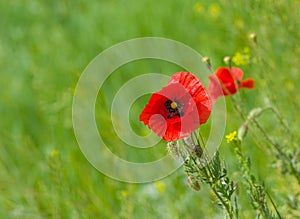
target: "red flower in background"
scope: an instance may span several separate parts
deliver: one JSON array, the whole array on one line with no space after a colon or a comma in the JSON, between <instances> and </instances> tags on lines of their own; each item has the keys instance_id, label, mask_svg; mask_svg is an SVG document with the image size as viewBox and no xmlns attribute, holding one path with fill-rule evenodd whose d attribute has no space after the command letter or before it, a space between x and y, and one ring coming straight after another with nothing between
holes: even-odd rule
<instances>
[{"instance_id":1,"label":"red flower in background","mask_svg":"<svg viewBox=\"0 0 300 219\"><path fill-rule=\"evenodd\" d=\"M208 95L201 81L196 77L188 72L178 72L173 75L168 85L160 91L153 94L150 98L148 103L145 107L140 116L140 120L162 138L166 141L174 141L187 136L194 130L198 128L202 124L206 122L210 115L212 106Z\"/></svg>"},{"instance_id":2,"label":"red flower in background","mask_svg":"<svg viewBox=\"0 0 300 219\"><path fill-rule=\"evenodd\" d=\"M242 80L243 75L243 71L239 68L234 67L230 68L226 67L221 67L217 69L217 70L214 74L209 76L210 82L208 88L211 97L213 102L220 96L224 95L225 96L235 94L241 88L246 88L250 89L254 88L254 84L255 84L254 80L250 78L251 79Z\"/></svg>"}]
</instances>

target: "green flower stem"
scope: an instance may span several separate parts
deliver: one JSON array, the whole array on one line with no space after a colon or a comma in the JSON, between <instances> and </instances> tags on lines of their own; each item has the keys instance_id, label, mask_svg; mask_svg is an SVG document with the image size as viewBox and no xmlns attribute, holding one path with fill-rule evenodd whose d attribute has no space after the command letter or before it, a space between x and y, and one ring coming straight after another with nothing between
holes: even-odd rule
<instances>
[{"instance_id":1,"label":"green flower stem","mask_svg":"<svg viewBox=\"0 0 300 219\"><path fill-rule=\"evenodd\" d=\"M241 146L241 142L237 140L238 141L232 141L234 142L235 150L234 150L237 157L240 165L241 167L241 171L243 174L242 176L247 183L247 186L250 192L251 198L253 200L254 204L254 208L259 212L260 216L264 216L266 218L273 218L269 210L269 208L266 201L266 194L267 194L276 212L277 216L281 219L281 216L276 206L271 197L265 190L263 185L261 185L257 184L255 177L251 174L250 161L250 159L245 157L242 152Z\"/></svg>"},{"instance_id":2,"label":"green flower stem","mask_svg":"<svg viewBox=\"0 0 300 219\"><path fill-rule=\"evenodd\" d=\"M196 158L195 158L191 152L189 147L184 142L184 148L183 148L189 156L193 163L196 168L199 175L204 174L205 178L208 179L207 182L214 194L218 199L221 203L230 219L234 219L235 217L233 216L238 214L237 213L235 214L231 203L230 200L228 201L225 200L221 197L216 188L216 182L220 179L214 179L212 178L213 174L209 164L207 163L208 164L204 167L200 169L200 167L198 166ZM196 138L198 143L199 143L199 139L197 138ZM191 140L194 142L194 141L192 138ZM193 134L196 136L196 133Z\"/></svg>"},{"instance_id":3,"label":"green flower stem","mask_svg":"<svg viewBox=\"0 0 300 219\"><path fill-rule=\"evenodd\" d=\"M242 119L246 121L247 119L245 115L243 113L241 109L239 104L237 103L236 99L232 96L230 96L230 98L233 103L233 105L235 109L238 113Z\"/></svg>"},{"instance_id":4,"label":"green flower stem","mask_svg":"<svg viewBox=\"0 0 300 219\"><path fill-rule=\"evenodd\" d=\"M215 187L215 185L214 181L209 181L209 184L212 190L217 197L221 202L222 204L225 208L227 213L230 218L234 218L234 216L232 206L230 202L226 202L219 194ZM203 168L205 168L204 174L205 172L205 177L210 178L212 177L209 177L213 175L211 170L209 166L210 165L207 165ZM198 166L196 164L196 162L195 165L196 165L199 170L200 170ZM193 161L195 162L195 160ZM208 173L209 171L209 175Z\"/></svg>"},{"instance_id":5,"label":"green flower stem","mask_svg":"<svg viewBox=\"0 0 300 219\"><path fill-rule=\"evenodd\" d=\"M284 127L292 136L292 133L290 129L286 124L284 121L284 120L280 113L274 108L270 106L267 107L263 109L266 110L271 110L276 116L283 128Z\"/></svg>"},{"instance_id":6,"label":"green flower stem","mask_svg":"<svg viewBox=\"0 0 300 219\"><path fill-rule=\"evenodd\" d=\"M281 157L284 163L289 166L291 170L291 174L295 177L299 185L300 185L300 175L291 159L284 153L278 144L271 139L265 131L260 125L255 118L253 121L255 125L260 131L263 135L266 140L273 146Z\"/></svg>"},{"instance_id":7,"label":"green flower stem","mask_svg":"<svg viewBox=\"0 0 300 219\"><path fill-rule=\"evenodd\" d=\"M268 192L266 192L266 193L272 204L275 210L277 215L279 218L279 219L283 219L282 218L277 208L275 203L272 198Z\"/></svg>"},{"instance_id":8,"label":"green flower stem","mask_svg":"<svg viewBox=\"0 0 300 219\"><path fill-rule=\"evenodd\" d=\"M272 140L263 128L258 122L256 118L251 118L251 119L257 128L262 134L269 144L274 147L282 159L285 164L290 167L291 172L289 173L295 177L299 185L300 185L300 174L297 170L293 162L292 161L285 152L281 149L277 143ZM291 133L290 129L287 126L284 122L282 117L274 108L269 106L269 107L262 108L262 113L268 110L271 110L277 117L283 127ZM245 122L247 124L250 122L248 118L244 115L239 105L235 99L236 98L231 97L234 107L241 117Z\"/></svg>"}]
</instances>

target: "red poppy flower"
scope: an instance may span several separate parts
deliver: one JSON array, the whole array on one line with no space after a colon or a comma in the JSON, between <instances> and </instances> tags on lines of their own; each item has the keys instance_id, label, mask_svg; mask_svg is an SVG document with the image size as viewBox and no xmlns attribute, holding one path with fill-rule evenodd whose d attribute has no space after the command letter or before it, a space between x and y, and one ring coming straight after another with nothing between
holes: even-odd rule
<instances>
[{"instance_id":1,"label":"red poppy flower","mask_svg":"<svg viewBox=\"0 0 300 219\"><path fill-rule=\"evenodd\" d=\"M152 95L140 116L140 120L162 138L166 141L174 141L187 136L194 130L198 128L202 124L206 122L210 115L211 109L212 108L210 99L203 85L200 80L189 72L178 72L173 75L168 85L160 91L153 94Z\"/></svg>"},{"instance_id":2,"label":"red poppy flower","mask_svg":"<svg viewBox=\"0 0 300 219\"><path fill-rule=\"evenodd\" d=\"M208 89L213 102L220 96L224 95L225 96L235 94L241 88L246 88L250 89L254 88L254 80L250 78L251 79L242 80L243 75L243 71L239 68L234 67L230 68L226 67L221 67L217 69L217 70L214 74L209 76L210 81Z\"/></svg>"}]
</instances>

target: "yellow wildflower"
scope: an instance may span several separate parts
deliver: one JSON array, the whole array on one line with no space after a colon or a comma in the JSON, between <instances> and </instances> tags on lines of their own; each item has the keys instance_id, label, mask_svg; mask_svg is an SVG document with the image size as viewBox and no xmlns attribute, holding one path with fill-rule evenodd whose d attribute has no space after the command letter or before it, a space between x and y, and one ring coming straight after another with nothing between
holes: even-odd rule
<instances>
[{"instance_id":1,"label":"yellow wildflower","mask_svg":"<svg viewBox=\"0 0 300 219\"><path fill-rule=\"evenodd\" d=\"M234 64L238 66L241 65L245 65L246 63L244 59L242 54L240 52L236 52L233 57L232 60Z\"/></svg>"},{"instance_id":2,"label":"yellow wildflower","mask_svg":"<svg viewBox=\"0 0 300 219\"><path fill-rule=\"evenodd\" d=\"M250 54L250 50L249 47L246 47L244 48L242 53L240 52L236 52L233 57L232 60L233 63L238 66L244 65L248 65L250 62L251 58Z\"/></svg>"},{"instance_id":3,"label":"yellow wildflower","mask_svg":"<svg viewBox=\"0 0 300 219\"><path fill-rule=\"evenodd\" d=\"M157 190L159 193L163 193L165 190L165 184L164 183L160 181L156 181L155 184L155 186Z\"/></svg>"},{"instance_id":4,"label":"yellow wildflower","mask_svg":"<svg viewBox=\"0 0 300 219\"><path fill-rule=\"evenodd\" d=\"M220 8L218 4L211 4L209 8L209 14L213 17L218 17L220 13Z\"/></svg>"},{"instance_id":5,"label":"yellow wildflower","mask_svg":"<svg viewBox=\"0 0 300 219\"><path fill-rule=\"evenodd\" d=\"M50 154L51 157L57 157L55 156L59 155L59 151L55 149L53 149Z\"/></svg>"},{"instance_id":6,"label":"yellow wildflower","mask_svg":"<svg viewBox=\"0 0 300 219\"><path fill-rule=\"evenodd\" d=\"M122 197L126 198L128 195L128 191L124 190L123 189L120 193Z\"/></svg>"},{"instance_id":7,"label":"yellow wildflower","mask_svg":"<svg viewBox=\"0 0 300 219\"><path fill-rule=\"evenodd\" d=\"M245 54L249 54L250 50L249 47L244 47L243 51Z\"/></svg>"},{"instance_id":8,"label":"yellow wildflower","mask_svg":"<svg viewBox=\"0 0 300 219\"><path fill-rule=\"evenodd\" d=\"M232 60L233 63L238 66L245 65L247 65L249 61L250 58L249 55L245 55L240 53L241 52L236 52L233 57Z\"/></svg>"},{"instance_id":9,"label":"yellow wildflower","mask_svg":"<svg viewBox=\"0 0 300 219\"><path fill-rule=\"evenodd\" d=\"M233 132L225 136L227 143L231 143L230 142L238 140L237 135L237 131L233 131Z\"/></svg>"},{"instance_id":10,"label":"yellow wildflower","mask_svg":"<svg viewBox=\"0 0 300 219\"><path fill-rule=\"evenodd\" d=\"M204 9L203 5L199 2L197 2L193 7L194 12L199 14L203 12L204 10Z\"/></svg>"}]
</instances>

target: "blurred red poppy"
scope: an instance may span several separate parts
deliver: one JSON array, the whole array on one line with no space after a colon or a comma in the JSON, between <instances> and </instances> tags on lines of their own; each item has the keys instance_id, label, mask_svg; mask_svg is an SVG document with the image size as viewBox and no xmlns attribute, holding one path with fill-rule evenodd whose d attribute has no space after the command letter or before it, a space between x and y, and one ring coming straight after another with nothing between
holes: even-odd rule
<instances>
[{"instance_id":1,"label":"blurred red poppy","mask_svg":"<svg viewBox=\"0 0 300 219\"><path fill-rule=\"evenodd\" d=\"M202 124L206 122L210 115L212 106L208 94L200 80L195 76L188 72L178 72L173 75L168 85L160 91L153 94L150 98L148 103L140 115L140 120L162 138L166 141L174 141L187 136L194 130L198 128Z\"/></svg>"},{"instance_id":2,"label":"blurred red poppy","mask_svg":"<svg viewBox=\"0 0 300 219\"><path fill-rule=\"evenodd\" d=\"M242 80L243 75L243 71L239 68L234 67L230 68L226 67L221 67L217 69L217 70L214 74L209 76L210 82L208 87L209 93L213 102L220 96L224 95L225 96L235 94L241 88L246 88L250 89L254 88L254 84L255 84L254 80L250 78L251 79Z\"/></svg>"}]
</instances>

